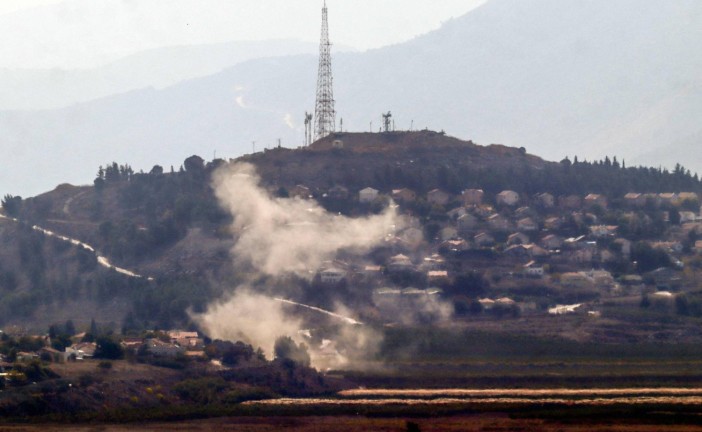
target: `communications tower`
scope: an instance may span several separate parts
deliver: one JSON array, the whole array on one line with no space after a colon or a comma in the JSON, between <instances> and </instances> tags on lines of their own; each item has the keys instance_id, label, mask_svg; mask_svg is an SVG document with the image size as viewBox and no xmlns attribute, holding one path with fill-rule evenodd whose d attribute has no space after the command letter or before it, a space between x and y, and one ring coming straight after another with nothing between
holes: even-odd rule
<instances>
[{"instance_id":1,"label":"communications tower","mask_svg":"<svg viewBox=\"0 0 702 432\"><path fill-rule=\"evenodd\" d=\"M326 0L324 2L322 13L322 23L319 53L319 60L315 110L314 129L315 140L323 138L331 133L335 131L335 113L332 80L333 82L331 63L331 44L329 40Z\"/></svg>"}]
</instances>

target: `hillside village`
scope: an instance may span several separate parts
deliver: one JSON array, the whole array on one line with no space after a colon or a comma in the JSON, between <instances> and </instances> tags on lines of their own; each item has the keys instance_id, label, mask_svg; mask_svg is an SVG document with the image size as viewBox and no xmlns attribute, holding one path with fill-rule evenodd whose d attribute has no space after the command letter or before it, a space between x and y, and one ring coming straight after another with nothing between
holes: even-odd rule
<instances>
[{"instance_id":1,"label":"hillside village","mask_svg":"<svg viewBox=\"0 0 702 432\"><path fill-rule=\"evenodd\" d=\"M604 194L595 176L569 170L570 162L548 163L519 149L500 146L483 147L431 132L398 134L348 134L298 150L274 149L240 158L257 166L269 196L322 205L327 211L352 217L375 214L392 205L405 223L399 230L389 225L381 244L362 256L342 251L319 268L308 269L313 280L283 279L299 295L289 299L328 309L341 302L355 319L381 329L419 326L464 328L479 331L497 331L598 343L702 341L697 319L702 316L702 292L698 289L702 268L702 223L698 179L681 168L672 173L623 165L578 163L578 170L601 170L602 177L617 175L632 186L614 185L621 193ZM0 255L0 285L19 326L0 327L13 342L3 346L5 360L30 361L43 360L75 365L100 350L100 341L85 335L89 318L97 318L109 337L102 342L121 345L120 351L156 363L215 361L207 335L190 320L187 310L203 311L209 302L223 296L222 286L240 281L228 257L232 242L226 229L231 220L218 207L210 185L210 175L227 161L206 162L192 155L179 170L155 167L148 173L134 173L128 165L100 167L93 187L59 186L56 190L34 198L4 197L0 233L7 247ZM49 309L54 322L81 321L78 330L48 336L35 326L47 318L36 315ZM183 328L184 339L154 330L166 328ZM324 337L306 338L305 343L316 351ZM316 315L304 318L313 326L329 326ZM572 179L573 185L548 182L550 176ZM670 192L659 191L668 184L691 187ZM29 321L36 323L31 332L21 327ZM522 177L532 179L528 185L519 182ZM653 181L658 189L644 191ZM84 303L67 308L77 298Z\"/></svg>"},{"instance_id":2,"label":"hillside village","mask_svg":"<svg viewBox=\"0 0 702 432\"><path fill-rule=\"evenodd\" d=\"M360 207L378 205L392 199L406 215L418 217L416 224L387 239L385 249L372 264L338 261L319 271L319 281L326 285L346 283L352 286L365 283L375 287L375 297L445 295L454 296L456 312L473 312L508 309L513 313L541 314L585 313L597 317L602 302L615 299L630 299L638 307L643 298L645 302L676 303L681 307L686 291L695 291L702 244L698 239L702 228L699 210L699 198L695 192L663 193L633 193L611 198L598 194L555 196L547 192L523 197L515 191L506 190L489 197L481 189L467 189L457 196L435 188L422 196L407 188L391 190L384 194L369 186L353 194L340 185L325 192L326 199L356 201ZM310 197L307 187L297 186L290 192L295 196ZM687 312L702 313L696 302ZM406 289L391 289L386 287L399 285ZM468 306L460 302L468 297Z\"/></svg>"}]
</instances>

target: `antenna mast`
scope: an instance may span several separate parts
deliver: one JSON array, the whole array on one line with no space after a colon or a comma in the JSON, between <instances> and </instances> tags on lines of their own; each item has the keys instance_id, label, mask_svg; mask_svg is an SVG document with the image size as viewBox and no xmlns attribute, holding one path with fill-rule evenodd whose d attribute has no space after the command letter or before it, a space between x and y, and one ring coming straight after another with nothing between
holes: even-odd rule
<instances>
[{"instance_id":1,"label":"antenna mast","mask_svg":"<svg viewBox=\"0 0 702 432\"><path fill-rule=\"evenodd\" d=\"M319 53L319 60L315 112L314 128L316 140L323 138L334 131L336 121L335 120L334 99L333 94L331 60L331 44L329 40L328 29L327 8L325 0L322 11L322 23Z\"/></svg>"},{"instance_id":2,"label":"antenna mast","mask_svg":"<svg viewBox=\"0 0 702 432\"><path fill-rule=\"evenodd\" d=\"M309 113L305 112L305 118L304 122L305 128L305 135L304 146L308 146L311 144L312 140L312 126L313 115Z\"/></svg>"},{"instance_id":3,"label":"antenna mast","mask_svg":"<svg viewBox=\"0 0 702 432\"><path fill-rule=\"evenodd\" d=\"M389 110L386 114L382 114L383 120L384 133L385 132L391 132L391 127L390 129L392 115L390 111ZM394 120L393 123L394 125Z\"/></svg>"}]
</instances>

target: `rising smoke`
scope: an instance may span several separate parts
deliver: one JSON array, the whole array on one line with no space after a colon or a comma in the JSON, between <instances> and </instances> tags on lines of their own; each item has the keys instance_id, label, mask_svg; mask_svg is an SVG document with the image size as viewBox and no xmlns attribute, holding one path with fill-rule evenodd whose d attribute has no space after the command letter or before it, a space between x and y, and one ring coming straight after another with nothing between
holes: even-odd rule
<instances>
[{"instance_id":1,"label":"rising smoke","mask_svg":"<svg viewBox=\"0 0 702 432\"><path fill-rule=\"evenodd\" d=\"M400 221L392 207L388 207L382 214L361 218L350 218L328 213L314 201L295 198L275 198L259 185L260 180L253 165L238 163L230 167L219 170L214 174L213 182L216 195L222 206L235 217L233 231L239 236L232 252L238 265L250 264L257 272L271 276L280 276L292 273L308 278L311 271L316 271L324 261L333 258L338 251L344 249L362 254L382 242L385 236L396 228Z\"/></svg>"},{"instance_id":2,"label":"rising smoke","mask_svg":"<svg viewBox=\"0 0 702 432\"><path fill-rule=\"evenodd\" d=\"M230 212L234 219L232 230L236 242L231 252L236 268L251 275L251 282L236 288L228 299L210 306L207 313L192 317L214 338L245 341L261 348L270 357L276 337L286 335L309 345L302 319L295 315L295 309L285 302L262 293L262 289L256 289L254 280L266 275L269 284L291 274L310 279L323 263L334 258L340 250L361 255L383 242L386 236L401 228L404 222L392 206L379 215L357 218L351 218L328 213L313 200L274 197L260 185L260 178L252 164L238 163L217 170L213 176L213 187L221 206ZM342 321L337 333L311 352L313 365L320 367L342 366L350 360L346 352L364 353L375 350L381 338L370 327L353 324L353 317ZM334 312L347 317L351 313L340 304ZM281 298L290 293L276 292ZM284 288L286 284L278 284L278 288Z\"/></svg>"}]
</instances>

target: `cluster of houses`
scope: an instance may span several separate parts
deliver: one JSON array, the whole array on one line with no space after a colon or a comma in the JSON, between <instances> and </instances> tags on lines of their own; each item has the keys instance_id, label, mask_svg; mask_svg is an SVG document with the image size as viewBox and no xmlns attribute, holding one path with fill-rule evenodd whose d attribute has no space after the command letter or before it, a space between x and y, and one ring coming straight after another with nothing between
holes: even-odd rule
<instances>
[{"instance_id":1,"label":"cluster of houses","mask_svg":"<svg viewBox=\"0 0 702 432\"><path fill-rule=\"evenodd\" d=\"M157 337L124 337L120 339L120 344L125 353L136 355L150 355L156 357L174 358L180 356L195 358L205 358L205 340L196 332L177 330L160 333ZM39 350L31 352L18 352L15 357L15 361L20 363L40 360L58 363L63 363L93 359L98 348L96 342L84 342L85 332L72 337L76 342L60 351L51 347L51 340L49 336L41 337L44 345Z\"/></svg>"},{"instance_id":2,"label":"cluster of houses","mask_svg":"<svg viewBox=\"0 0 702 432\"><path fill-rule=\"evenodd\" d=\"M481 189L467 189L457 196L435 188L422 196L407 188L393 190L385 195L375 188L368 187L358 191L358 203L370 203L389 198L398 203L401 210L411 215L413 203L422 200L443 217L424 218L424 222L412 224L386 239L387 252L383 259L370 263L349 263L335 262L318 270L321 284L334 285L344 281L376 282L376 297L424 295L450 282L455 275L470 269L502 277L535 279L567 289L596 289L604 295L616 296L644 289L644 281L652 281L659 291L680 288L684 244L691 231L702 233L702 221L699 210L699 196L693 192L647 194L629 193L611 201L602 194L573 195L556 197L549 193L540 193L525 197L508 189L488 198ZM655 219L667 224L662 238L646 241L652 248L666 252L674 265L672 269L658 269L648 274L634 271L616 278L606 269L623 260L631 262L632 249L635 242L615 221L624 221L629 225L650 223ZM397 274L414 274L420 291L390 289L392 276ZM496 303L509 303L510 298L482 299L481 303L487 310ZM337 187L327 195L351 197L346 189ZM692 253L702 253L702 240L692 246Z\"/></svg>"}]
</instances>

